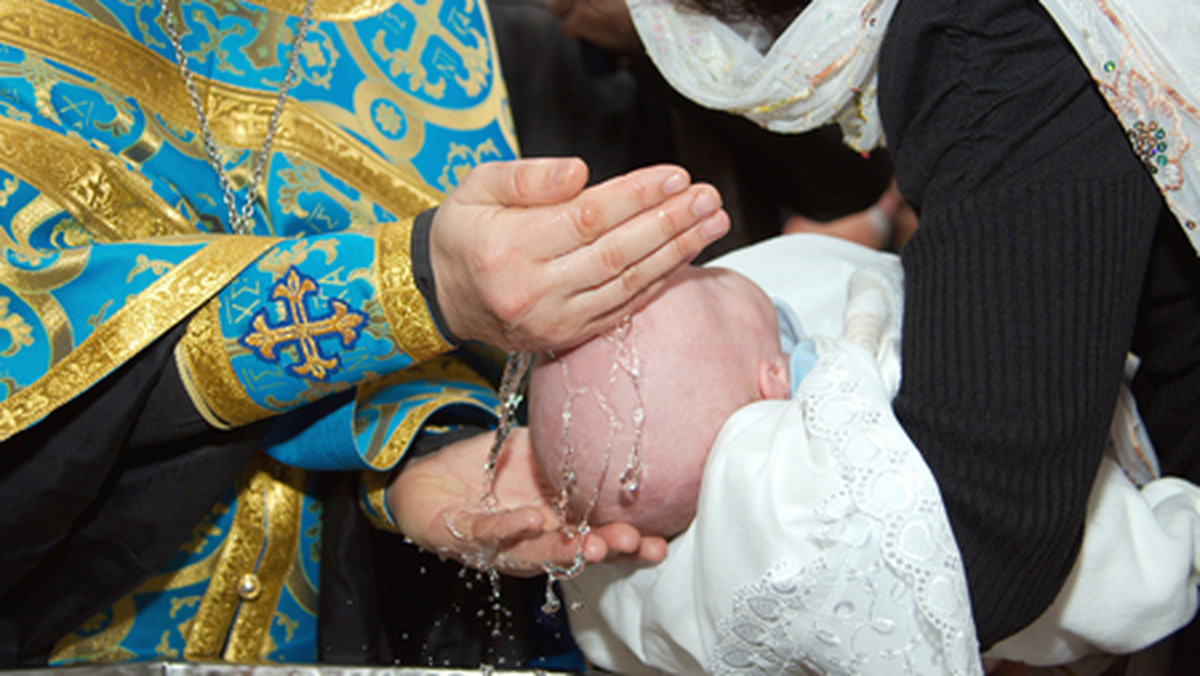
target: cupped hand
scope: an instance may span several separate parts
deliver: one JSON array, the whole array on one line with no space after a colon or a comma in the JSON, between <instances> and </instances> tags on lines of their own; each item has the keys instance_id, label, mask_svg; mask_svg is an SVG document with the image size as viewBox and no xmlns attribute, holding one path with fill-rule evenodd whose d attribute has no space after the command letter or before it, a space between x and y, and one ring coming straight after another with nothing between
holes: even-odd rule
<instances>
[{"instance_id":1,"label":"cupped hand","mask_svg":"<svg viewBox=\"0 0 1200 676\"><path fill-rule=\"evenodd\" d=\"M526 428L513 429L498 460L495 487L496 506L486 509L482 500L485 490L485 467L494 437L486 433L446 446L434 454L413 460L398 474L388 489L388 503L402 532L419 546L477 569L495 568L499 573L520 576L535 576L544 572L548 565L569 569L580 554L587 563L617 560L659 561L666 556L667 542L658 536L643 537L631 524L615 523L596 528L585 536L564 534L561 521L550 506L545 483L541 482Z\"/></svg>"},{"instance_id":2,"label":"cupped hand","mask_svg":"<svg viewBox=\"0 0 1200 676\"><path fill-rule=\"evenodd\" d=\"M614 326L652 296L675 270L691 261L705 246L729 231L729 217L721 207L720 196L712 186L692 183L683 168L664 165L637 170L586 189L587 167L580 159L549 158L484 164L472 170L437 211L431 233L431 257L439 304L451 332L461 339L476 339L508 350L537 351L568 348Z\"/></svg>"}]
</instances>

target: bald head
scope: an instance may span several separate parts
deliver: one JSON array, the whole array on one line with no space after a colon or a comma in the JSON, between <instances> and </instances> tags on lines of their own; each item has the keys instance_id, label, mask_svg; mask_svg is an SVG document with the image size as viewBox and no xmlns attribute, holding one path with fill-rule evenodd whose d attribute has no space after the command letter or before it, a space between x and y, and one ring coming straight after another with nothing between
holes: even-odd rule
<instances>
[{"instance_id":1,"label":"bald head","mask_svg":"<svg viewBox=\"0 0 1200 676\"><path fill-rule=\"evenodd\" d=\"M787 363L780 350L776 312L767 296L745 277L725 269L688 267L680 271L662 292L624 326L554 357L539 356L531 375L529 423L532 441L545 478L557 493L569 481L567 510L570 521L598 524L627 520L646 534L674 535L684 530L694 515L704 463L724 419L746 404L767 397L782 398L788 396ZM635 454L641 459L636 491L622 490L622 476Z\"/></svg>"}]
</instances>

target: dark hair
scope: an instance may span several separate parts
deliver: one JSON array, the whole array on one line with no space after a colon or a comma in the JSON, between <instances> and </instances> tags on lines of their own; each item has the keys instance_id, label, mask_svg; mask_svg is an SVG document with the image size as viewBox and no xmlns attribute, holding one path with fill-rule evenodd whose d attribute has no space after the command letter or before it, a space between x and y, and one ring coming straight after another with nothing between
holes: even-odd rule
<instances>
[{"instance_id":1,"label":"dark hair","mask_svg":"<svg viewBox=\"0 0 1200 676\"><path fill-rule=\"evenodd\" d=\"M682 5L716 17L724 21L755 20L777 37L813 0L678 0Z\"/></svg>"}]
</instances>

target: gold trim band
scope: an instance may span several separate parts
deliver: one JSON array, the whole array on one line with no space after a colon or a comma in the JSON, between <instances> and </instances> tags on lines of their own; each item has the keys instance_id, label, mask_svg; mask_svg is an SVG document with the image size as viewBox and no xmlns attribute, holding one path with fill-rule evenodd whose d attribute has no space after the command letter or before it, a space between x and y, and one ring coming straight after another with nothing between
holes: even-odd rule
<instances>
[{"instance_id":1,"label":"gold trim band","mask_svg":"<svg viewBox=\"0 0 1200 676\"><path fill-rule=\"evenodd\" d=\"M41 419L66 402L97 382L131 358L200 306L278 240L267 238L220 236L177 266L116 312L76 348L31 385L11 395L0 404L0 441L5 440Z\"/></svg>"},{"instance_id":2,"label":"gold trim band","mask_svg":"<svg viewBox=\"0 0 1200 676\"><path fill-rule=\"evenodd\" d=\"M232 367L221 328L219 298L214 298L190 320L185 334L175 348L175 357L182 381L196 409L209 424L219 429L229 429L263 419L275 414L250 398Z\"/></svg>"},{"instance_id":3,"label":"gold trim band","mask_svg":"<svg viewBox=\"0 0 1200 676\"><path fill-rule=\"evenodd\" d=\"M442 336L436 326L412 274L411 241L414 218L405 221L383 224L376 230L376 250L373 269L378 297L391 331L398 345L415 362L423 362L447 351L452 347Z\"/></svg>"},{"instance_id":4,"label":"gold trim band","mask_svg":"<svg viewBox=\"0 0 1200 676\"><path fill-rule=\"evenodd\" d=\"M87 226L98 239L112 242L166 235L193 234L197 231L193 224L158 197L144 180L139 180L113 155L92 148L82 141L68 138L33 124L0 117L0 146L6 150L0 154L0 167L24 179L47 195L79 221Z\"/></svg>"},{"instance_id":5,"label":"gold trim band","mask_svg":"<svg viewBox=\"0 0 1200 676\"><path fill-rule=\"evenodd\" d=\"M264 550L254 573L261 583L261 590L254 598L242 600L223 655L224 660L237 663L258 662L264 660L271 645L268 637L282 591L287 580L290 567L296 563L295 556L299 540L305 471L288 467L267 458L268 470L263 471L266 527Z\"/></svg>"},{"instance_id":6,"label":"gold trim band","mask_svg":"<svg viewBox=\"0 0 1200 676\"><path fill-rule=\"evenodd\" d=\"M298 544L305 472L284 466L260 453L243 471L239 484L236 513L217 566L188 634L184 655L187 660L226 660L236 662L258 662L263 660L272 619ZM250 574L260 583L251 596L244 596L239 588L240 580Z\"/></svg>"}]
</instances>

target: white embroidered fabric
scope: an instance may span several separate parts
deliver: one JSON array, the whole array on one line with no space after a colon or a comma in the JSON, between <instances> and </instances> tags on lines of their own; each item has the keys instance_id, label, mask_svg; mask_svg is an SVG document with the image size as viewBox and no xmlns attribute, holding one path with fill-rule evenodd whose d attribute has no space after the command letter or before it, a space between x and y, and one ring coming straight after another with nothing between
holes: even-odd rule
<instances>
[{"instance_id":1,"label":"white embroidered fabric","mask_svg":"<svg viewBox=\"0 0 1200 676\"><path fill-rule=\"evenodd\" d=\"M624 674L957 674L981 672L962 567L934 479L891 413L890 402L899 385L900 271L896 257L819 235L789 235L736 251L713 263L742 272L794 311L810 335L818 334L819 362L790 401L762 401L740 410L724 425L705 470L697 518L688 530L671 542L667 560L655 567L593 566L564 584L574 636L586 655L597 665ZM1103 653L1124 654L1149 646L1182 626L1196 614L1200 576L1200 488L1179 479L1159 478L1152 447L1137 430L1137 413L1124 398L1115 417L1113 458L1106 458L1088 504L1088 519L1081 554L1056 601L1033 625L997 645L987 656L1040 665L1065 664Z\"/></svg>"},{"instance_id":2,"label":"white embroidered fabric","mask_svg":"<svg viewBox=\"0 0 1200 676\"><path fill-rule=\"evenodd\" d=\"M1125 129L1134 148L1152 174L1195 248L1200 252L1200 159L1191 143L1200 137L1200 39L1200 3L1190 0L1040 0L1072 44Z\"/></svg>"},{"instance_id":3,"label":"white embroidered fabric","mask_svg":"<svg viewBox=\"0 0 1200 676\"><path fill-rule=\"evenodd\" d=\"M701 105L743 115L776 132L803 132L835 121L842 127L847 145L864 152L884 143L877 105L877 55L897 0L816 0L775 40L750 22L727 25L712 17L679 6L677 0L627 0L634 23L650 57L672 86ZM1190 0L1040 0L1075 48L1124 127L1134 149L1148 167L1195 248L1200 251L1200 162L1191 143L1200 136L1200 55L1200 3Z\"/></svg>"},{"instance_id":4,"label":"white embroidered fabric","mask_svg":"<svg viewBox=\"0 0 1200 676\"><path fill-rule=\"evenodd\" d=\"M1094 655L1127 655L1148 647L1186 625L1196 615L1200 580L1200 488L1190 482L1171 477L1153 479L1138 489L1113 457L1105 457L1089 500L1085 535L1078 560L1052 605L1033 624L991 648L987 656L1044 666L1070 664Z\"/></svg>"},{"instance_id":5,"label":"white embroidered fabric","mask_svg":"<svg viewBox=\"0 0 1200 676\"><path fill-rule=\"evenodd\" d=\"M776 132L801 132L836 121L841 125L848 145L865 152L881 144L882 134L876 102L878 48L897 0L816 0L775 40L751 21L728 26L714 18L683 7L673 0L629 0L628 4L638 33L652 60L674 88L704 106L743 115Z\"/></svg>"},{"instance_id":6,"label":"white embroidered fabric","mask_svg":"<svg viewBox=\"0 0 1200 676\"><path fill-rule=\"evenodd\" d=\"M899 378L885 382L881 365L897 361L901 279L897 259L872 251L875 266L842 283L845 334L820 341L821 359L790 401L762 401L738 411L722 429L706 468L697 518L689 530L672 541L668 559L657 567L595 566L564 585L569 598L584 604L569 615L577 641L594 663L621 673L814 674L978 674L981 667L962 566L934 479L890 411L890 402ZM786 303L788 295L829 293L840 286L829 279L804 279L802 261L819 259L811 250L803 259L781 258L794 274L789 288L766 290ZM815 236L821 246L866 251L845 242ZM786 242L803 248L804 237ZM754 280L756 268L740 270Z\"/></svg>"}]
</instances>

